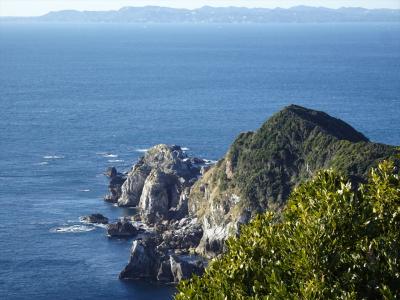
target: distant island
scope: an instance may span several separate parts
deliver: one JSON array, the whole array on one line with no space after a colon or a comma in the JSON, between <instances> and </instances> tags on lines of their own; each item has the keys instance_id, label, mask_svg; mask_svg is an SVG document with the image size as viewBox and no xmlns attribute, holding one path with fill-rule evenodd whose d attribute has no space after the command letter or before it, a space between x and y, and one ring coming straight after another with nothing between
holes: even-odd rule
<instances>
[{"instance_id":1,"label":"distant island","mask_svg":"<svg viewBox=\"0 0 400 300\"><path fill-rule=\"evenodd\" d=\"M0 18L0 22L51 22L74 23L315 23L360 22L400 22L400 9L368 9L356 7L346 7L337 9L333 9L321 7L297 6L288 9L280 8L269 9L265 8L223 7L214 7L206 6L196 9L182 9L154 6L146 6L144 7L124 7L115 11L85 11L67 10L50 12L42 16L34 17L4 17Z\"/></svg>"}]
</instances>

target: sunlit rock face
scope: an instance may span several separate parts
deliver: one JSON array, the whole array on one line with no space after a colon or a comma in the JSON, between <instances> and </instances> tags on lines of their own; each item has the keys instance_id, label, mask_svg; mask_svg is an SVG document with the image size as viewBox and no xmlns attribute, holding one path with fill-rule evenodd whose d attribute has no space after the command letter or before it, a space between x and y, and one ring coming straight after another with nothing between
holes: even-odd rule
<instances>
[{"instance_id":1,"label":"sunlit rock face","mask_svg":"<svg viewBox=\"0 0 400 300\"><path fill-rule=\"evenodd\" d=\"M191 186L199 177L207 164L204 160L188 156L181 146L160 144L155 146L147 151L139 160L128 174L126 180L121 188L121 195L118 201L118 206L138 207L140 211L143 221L152 223L171 218L179 219L187 215L187 201Z\"/></svg>"}]
</instances>

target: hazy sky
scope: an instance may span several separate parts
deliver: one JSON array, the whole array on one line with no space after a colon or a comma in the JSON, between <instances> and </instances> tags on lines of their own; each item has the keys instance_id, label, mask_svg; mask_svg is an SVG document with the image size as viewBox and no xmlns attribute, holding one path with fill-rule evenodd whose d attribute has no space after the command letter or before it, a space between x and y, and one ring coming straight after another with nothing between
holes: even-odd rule
<instances>
[{"instance_id":1,"label":"hazy sky","mask_svg":"<svg viewBox=\"0 0 400 300\"><path fill-rule=\"evenodd\" d=\"M115 10L125 6L138 6L153 5L173 7L194 8L200 7L204 5L217 6L235 6L258 7L266 7L270 8L279 7L289 7L298 5L321 6L335 8L344 6L349 7L384 8L395 8L400 9L400 0L199 0L195 1L187 0L0 0L0 16L32 16L41 15L51 11L67 9L86 10Z\"/></svg>"}]
</instances>

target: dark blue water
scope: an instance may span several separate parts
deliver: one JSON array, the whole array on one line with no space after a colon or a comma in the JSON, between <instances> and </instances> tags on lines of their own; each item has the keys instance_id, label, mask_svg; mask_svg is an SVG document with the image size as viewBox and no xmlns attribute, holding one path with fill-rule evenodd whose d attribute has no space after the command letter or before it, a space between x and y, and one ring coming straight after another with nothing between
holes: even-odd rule
<instances>
[{"instance_id":1,"label":"dark blue water","mask_svg":"<svg viewBox=\"0 0 400 300\"><path fill-rule=\"evenodd\" d=\"M122 169L131 165L141 153L137 151L159 143L174 143L190 148L192 153L212 159L220 158L239 132L256 128L274 112L286 105L294 103L325 111L347 121L374 141L400 145L400 26L391 24L303 25L183 25L179 26L55 25L12 25L0 24L0 299L168 299L174 290L147 283L127 283L117 280L118 274L129 258L130 241L106 239L103 228L80 227L79 216L99 211L112 219L132 212L102 202L107 183L102 173L107 166L114 165ZM57 228L79 232L53 232Z\"/></svg>"}]
</instances>

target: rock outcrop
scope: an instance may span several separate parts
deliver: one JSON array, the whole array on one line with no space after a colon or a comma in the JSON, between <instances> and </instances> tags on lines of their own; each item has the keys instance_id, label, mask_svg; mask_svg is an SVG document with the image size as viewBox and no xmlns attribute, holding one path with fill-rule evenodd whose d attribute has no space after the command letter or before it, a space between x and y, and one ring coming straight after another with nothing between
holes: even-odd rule
<instances>
[{"instance_id":1,"label":"rock outcrop","mask_svg":"<svg viewBox=\"0 0 400 300\"><path fill-rule=\"evenodd\" d=\"M134 165L121 189L121 195L118 201L118 206L123 206L138 207L144 221L148 223L155 223L165 220L183 218L187 213L187 200L190 186L195 182L200 175L202 167L207 165L204 160L197 158L191 158L178 146L170 146L162 144L149 149L143 157Z\"/></svg>"},{"instance_id":2,"label":"rock outcrop","mask_svg":"<svg viewBox=\"0 0 400 300\"><path fill-rule=\"evenodd\" d=\"M110 237L116 237L121 238L132 237L137 235L139 231L139 229L134 226L129 220L124 219L120 220L119 219L116 223L108 224L107 227L107 235Z\"/></svg>"},{"instance_id":3,"label":"rock outcrop","mask_svg":"<svg viewBox=\"0 0 400 300\"><path fill-rule=\"evenodd\" d=\"M158 270L158 267L160 263L160 254L162 253L157 253L156 247L158 242L156 238L152 237L143 240L134 240L132 246L130 259L128 264L120 274L119 277L122 279L152 279Z\"/></svg>"},{"instance_id":4,"label":"rock outcrop","mask_svg":"<svg viewBox=\"0 0 400 300\"><path fill-rule=\"evenodd\" d=\"M184 218L177 222L173 223L162 232L162 243L158 246L162 249L173 249L179 253L187 253L196 248L199 244L203 234L203 230L201 225L197 219Z\"/></svg>"},{"instance_id":5,"label":"rock outcrop","mask_svg":"<svg viewBox=\"0 0 400 300\"><path fill-rule=\"evenodd\" d=\"M191 187L201 175L206 173L213 163L199 158L189 157L181 147L161 144L149 149L132 168L126 177L118 172L114 167L107 170L106 175L110 178L109 193L105 199L109 202L117 202L120 207L136 207L139 213L132 218L124 218L115 223L107 224L107 233L109 237L126 238L134 237L129 263L119 276L123 279L146 279L171 283L177 282L183 278L188 278L193 274L201 274L207 262L203 257L193 254L201 239L203 232L201 224L195 219L188 217L188 202Z\"/></svg>"},{"instance_id":6,"label":"rock outcrop","mask_svg":"<svg viewBox=\"0 0 400 300\"><path fill-rule=\"evenodd\" d=\"M101 214L97 213L95 214L93 214L86 216L81 217L80 219L82 222L96 224L108 224L109 219Z\"/></svg>"},{"instance_id":7,"label":"rock outcrop","mask_svg":"<svg viewBox=\"0 0 400 300\"><path fill-rule=\"evenodd\" d=\"M202 275L207 262L204 258L198 255L188 254L187 251L188 247L197 245L200 240L202 231L198 234L193 233L187 236L182 234L177 236L174 235L174 229L169 229L168 233L164 233L167 237L159 233L154 233L146 238L134 241L132 246L130 259L128 264L120 274L120 279L145 279L153 281L157 281L167 283L176 283L183 279L190 278L193 274ZM183 231L190 232L189 226L195 222L188 222ZM177 251L182 249L185 251Z\"/></svg>"},{"instance_id":8,"label":"rock outcrop","mask_svg":"<svg viewBox=\"0 0 400 300\"><path fill-rule=\"evenodd\" d=\"M204 174L202 178L194 184L191 190L188 206L190 215L197 217L201 220L204 234L197 251L208 256L214 256L223 250L224 240L230 235L238 233L242 223L246 223L256 214L269 209L278 209L282 208L291 190L302 181L308 179L319 169L332 168L350 177L355 181L362 181L369 169L379 161L393 156L399 152L396 147L371 142L363 135L344 122L321 112L304 108L292 104L276 114L263 124L259 130L240 134L222 160Z\"/></svg>"},{"instance_id":9,"label":"rock outcrop","mask_svg":"<svg viewBox=\"0 0 400 300\"><path fill-rule=\"evenodd\" d=\"M105 174L109 179L108 193L104 198L105 201L113 203L117 203L118 199L120 198L122 194L122 190L121 189L126 179L126 177L124 174L118 173L115 167L109 167L105 173Z\"/></svg>"},{"instance_id":10,"label":"rock outcrop","mask_svg":"<svg viewBox=\"0 0 400 300\"><path fill-rule=\"evenodd\" d=\"M158 220L169 219L169 212L170 208L176 208L178 204L181 190L179 181L177 176L165 173L158 169L153 169L146 179L139 202L139 208L143 217L143 221L150 223L156 223Z\"/></svg>"},{"instance_id":11,"label":"rock outcrop","mask_svg":"<svg viewBox=\"0 0 400 300\"><path fill-rule=\"evenodd\" d=\"M204 271L205 265L204 260L194 256L175 256L171 255L169 258L169 263L172 275L173 282L178 283L179 281L187 279L194 275L201 276Z\"/></svg>"}]
</instances>

